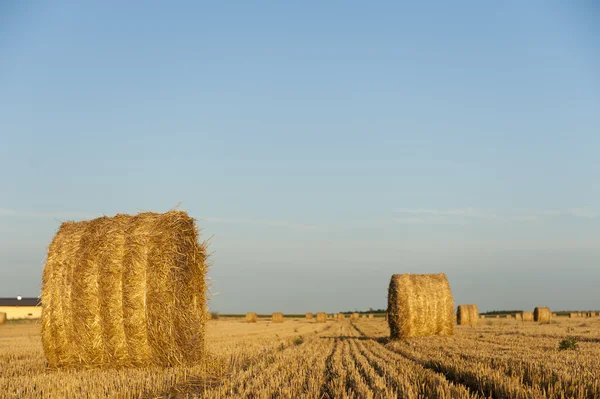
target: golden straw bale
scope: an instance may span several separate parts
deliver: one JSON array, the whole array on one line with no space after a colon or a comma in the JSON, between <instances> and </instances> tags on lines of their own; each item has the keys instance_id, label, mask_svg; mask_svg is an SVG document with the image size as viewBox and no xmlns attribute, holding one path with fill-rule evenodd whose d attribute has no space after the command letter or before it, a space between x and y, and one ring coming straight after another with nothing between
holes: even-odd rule
<instances>
[{"instance_id":1,"label":"golden straw bale","mask_svg":"<svg viewBox=\"0 0 600 399\"><path fill-rule=\"evenodd\" d=\"M451 289L445 274L406 274L396 274L391 277L388 293L388 322L392 339L401 339L413 337L437 335L452 335L454 331L454 304Z\"/></svg>"},{"instance_id":2,"label":"golden straw bale","mask_svg":"<svg viewBox=\"0 0 600 399\"><path fill-rule=\"evenodd\" d=\"M154 365L171 366L196 363L204 358L204 340L207 315L205 274L208 268L206 244L198 244L198 232L194 220L183 211L171 211L163 214L143 213L134 216L121 214L82 222L66 222L61 225L49 247L42 283L42 343L49 367L121 367Z\"/></svg>"},{"instance_id":3,"label":"golden straw bale","mask_svg":"<svg viewBox=\"0 0 600 399\"><path fill-rule=\"evenodd\" d=\"M345 314L342 313L338 313L337 315L337 319L340 320L344 320L345 318Z\"/></svg>"},{"instance_id":4,"label":"golden straw bale","mask_svg":"<svg viewBox=\"0 0 600 399\"><path fill-rule=\"evenodd\" d=\"M351 320L355 320L359 319L359 313L352 313L350 317Z\"/></svg>"},{"instance_id":5,"label":"golden straw bale","mask_svg":"<svg viewBox=\"0 0 600 399\"><path fill-rule=\"evenodd\" d=\"M283 313L279 312L275 312L273 313L272 314L272 322L275 323L283 323L284 317L283 318Z\"/></svg>"},{"instance_id":6,"label":"golden straw bale","mask_svg":"<svg viewBox=\"0 0 600 399\"><path fill-rule=\"evenodd\" d=\"M519 321L522 321L522 314L520 313L518 313L514 315L515 319Z\"/></svg>"},{"instance_id":7,"label":"golden straw bale","mask_svg":"<svg viewBox=\"0 0 600 399\"><path fill-rule=\"evenodd\" d=\"M578 317L578 313L571 312L570 314L569 312L569 318L576 318Z\"/></svg>"},{"instance_id":8,"label":"golden straw bale","mask_svg":"<svg viewBox=\"0 0 600 399\"><path fill-rule=\"evenodd\" d=\"M309 312L305 315L306 320L312 320L313 318L313 313Z\"/></svg>"},{"instance_id":9,"label":"golden straw bale","mask_svg":"<svg viewBox=\"0 0 600 399\"><path fill-rule=\"evenodd\" d=\"M479 316L477 305L473 304L466 305L459 305L457 308L457 325L465 325L476 326L478 321L478 314Z\"/></svg>"},{"instance_id":10,"label":"golden straw bale","mask_svg":"<svg viewBox=\"0 0 600 399\"><path fill-rule=\"evenodd\" d=\"M0 312L0 325L5 324L7 319L7 314L4 312Z\"/></svg>"},{"instance_id":11,"label":"golden straw bale","mask_svg":"<svg viewBox=\"0 0 600 399\"><path fill-rule=\"evenodd\" d=\"M522 312L521 317L522 321L525 322L529 322L534 320L534 317L533 312Z\"/></svg>"},{"instance_id":12,"label":"golden straw bale","mask_svg":"<svg viewBox=\"0 0 600 399\"><path fill-rule=\"evenodd\" d=\"M508 319L512 319L512 315L508 314L504 316L506 317L504 318Z\"/></svg>"},{"instance_id":13,"label":"golden straw bale","mask_svg":"<svg viewBox=\"0 0 600 399\"><path fill-rule=\"evenodd\" d=\"M368 318L371 319L375 318L374 317L374 315L372 314L368 314Z\"/></svg>"},{"instance_id":14,"label":"golden straw bale","mask_svg":"<svg viewBox=\"0 0 600 399\"><path fill-rule=\"evenodd\" d=\"M327 320L327 314L324 312L318 312L316 315L316 322L319 323L325 323Z\"/></svg>"},{"instance_id":15,"label":"golden straw bale","mask_svg":"<svg viewBox=\"0 0 600 399\"><path fill-rule=\"evenodd\" d=\"M536 307L533 312L534 316L534 321L537 322L547 322L551 321L551 316L552 314L549 308L545 307Z\"/></svg>"},{"instance_id":16,"label":"golden straw bale","mask_svg":"<svg viewBox=\"0 0 600 399\"><path fill-rule=\"evenodd\" d=\"M256 323L258 319L258 317L257 313L253 312L247 312L245 318L246 322L251 323Z\"/></svg>"}]
</instances>

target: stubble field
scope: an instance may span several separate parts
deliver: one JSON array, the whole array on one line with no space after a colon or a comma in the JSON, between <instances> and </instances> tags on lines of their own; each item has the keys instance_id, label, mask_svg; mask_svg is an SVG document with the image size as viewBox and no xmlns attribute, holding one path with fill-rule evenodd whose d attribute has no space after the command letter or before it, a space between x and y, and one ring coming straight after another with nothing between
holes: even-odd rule
<instances>
[{"instance_id":1,"label":"stubble field","mask_svg":"<svg viewBox=\"0 0 600 399\"><path fill-rule=\"evenodd\" d=\"M240 319L211 320L208 324L207 347L212 355L206 364L193 367L162 369L47 370L40 340L40 325L33 323L0 326L0 398L184 398L188 397L225 398L551 398L600 398L600 317L579 319L557 318L547 324L500 319L479 320L478 327L457 326L453 337L414 338L406 341L388 342L388 326L383 318L338 321L330 320L323 324L301 319L286 319L281 325L265 320L252 324ZM577 350L558 350L559 343L567 337L573 337L579 346Z\"/></svg>"}]
</instances>

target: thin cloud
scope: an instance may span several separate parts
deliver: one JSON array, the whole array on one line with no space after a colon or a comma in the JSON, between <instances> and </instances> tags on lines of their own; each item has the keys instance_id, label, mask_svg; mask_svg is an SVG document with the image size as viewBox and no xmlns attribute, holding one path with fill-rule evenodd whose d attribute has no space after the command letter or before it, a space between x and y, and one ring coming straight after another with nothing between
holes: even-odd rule
<instances>
[{"instance_id":1,"label":"thin cloud","mask_svg":"<svg viewBox=\"0 0 600 399\"><path fill-rule=\"evenodd\" d=\"M54 218L64 220L76 219L80 219L84 218L88 219L97 217L97 215L93 215L88 213L78 212L37 212L25 210L19 210L3 208L0 208L0 216L26 217L47 218Z\"/></svg>"},{"instance_id":2,"label":"thin cloud","mask_svg":"<svg viewBox=\"0 0 600 399\"><path fill-rule=\"evenodd\" d=\"M219 223L236 224L249 224L266 226L275 227L284 227L298 229L304 229L309 230L316 229L320 226L313 225L292 223L285 221L263 220L250 219L230 218L213 218L209 217L207 218L201 218L198 220L209 222Z\"/></svg>"},{"instance_id":3,"label":"thin cloud","mask_svg":"<svg viewBox=\"0 0 600 399\"><path fill-rule=\"evenodd\" d=\"M456 221L460 220L465 221L477 219L489 219L502 220L525 221L541 220L549 218L564 217L591 219L600 218L600 211L589 208L544 209L509 209L465 208L398 208L393 211L406 216L393 219L399 223L406 223L418 219L422 223L441 223L453 220Z\"/></svg>"}]
</instances>

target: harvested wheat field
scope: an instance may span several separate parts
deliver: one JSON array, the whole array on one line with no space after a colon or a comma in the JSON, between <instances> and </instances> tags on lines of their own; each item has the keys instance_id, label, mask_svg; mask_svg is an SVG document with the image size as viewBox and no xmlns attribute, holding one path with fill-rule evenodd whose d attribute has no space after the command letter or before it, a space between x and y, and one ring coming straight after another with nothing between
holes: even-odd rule
<instances>
[{"instance_id":1,"label":"harvested wheat field","mask_svg":"<svg viewBox=\"0 0 600 399\"><path fill-rule=\"evenodd\" d=\"M600 319L574 320L562 316L548 323L525 323L512 319L489 319L481 321L478 326L455 326L454 336L438 336L390 341L388 325L383 318L319 322L301 317L278 325L266 320L248 324L244 318L224 318L206 322L206 343L213 367L207 371L202 365L166 368L150 367L132 369L48 370L41 342L41 326L37 323L5 324L0 329L0 390L3 398L242 398L246 397L261 398L482 398L600 398L600 374L593 371L600 369ZM559 345L568 335L577 342L577 350L559 350Z\"/></svg>"}]
</instances>

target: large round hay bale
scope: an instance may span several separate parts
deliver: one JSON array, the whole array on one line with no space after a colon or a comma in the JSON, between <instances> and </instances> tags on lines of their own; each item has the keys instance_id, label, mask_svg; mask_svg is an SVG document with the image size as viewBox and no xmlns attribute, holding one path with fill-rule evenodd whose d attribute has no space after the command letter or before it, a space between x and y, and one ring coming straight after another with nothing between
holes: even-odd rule
<instances>
[{"instance_id":1,"label":"large round hay bale","mask_svg":"<svg viewBox=\"0 0 600 399\"><path fill-rule=\"evenodd\" d=\"M345 318L345 314L341 313L337 314L337 319L340 320L344 320Z\"/></svg>"},{"instance_id":2,"label":"large round hay bale","mask_svg":"<svg viewBox=\"0 0 600 399\"><path fill-rule=\"evenodd\" d=\"M352 313L350 317L351 320L358 320L359 318L359 313Z\"/></svg>"},{"instance_id":3,"label":"large round hay bale","mask_svg":"<svg viewBox=\"0 0 600 399\"><path fill-rule=\"evenodd\" d=\"M312 320L313 318L313 313L309 312L305 314L306 321L307 320Z\"/></svg>"},{"instance_id":4,"label":"large round hay bale","mask_svg":"<svg viewBox=\"0 0 600 399\"><path fill-rule=\"evenodd\" d=\"M7 314L4 312L0 312L0 325L5 324L7 319Z\"/></svg>"},{"instance_id":5,"label":"large round hay bale","mask_svg":"<svg viewBox=\"0 0 600 399\"><path fill-rule=\"evenodd\" d=\"M514 315L515 319L519 321L522 321L522 313L518 313Z\"/></svg>"},{"instance_id":6,"label":"large round hay bale","mask_svg":"<svg viewBox=\"0 0 600 399\"><path fill-rule=\"evenodd\" d=\"M316 315L316 322L319 323L325 323L327 320L327 314L324 312L318 312Z\"/></svg>"},{"instance_id":7,"label":"large round hay bale","mask_svg":"<svg viewBox=\"0 0 600 399\"><path fill-rule=\"evenodd\" d=\"M551 317L552 313L548 307L535 307L533 314L535 323L536 322L547 322L551 321Z\"/></svg>"},{"instance_id":8,"label":"large round hay bale","mask_svg":"<svg viewBox=\"0 0 600 399\"><path fill-rule=\"evenodd\" d=\"M371 319L375 318L374 317L374 315L372 314L368 314L368 318Z\"/></svg>"},{"instance_id":9,"label":"large round hay bale","mask_svg":"<svg viewBox=\"0 0 600 399\"><path fill-rule=\"evenodd\" d=\"M522 321L525 322L529 322L534 320L534 317L533 312L522 312L521 317Z\"/></svg>"},{"instance_id":10,"label":"large round hay bale","mask_svg":"<svg viewBox=\"0 0 600 399\"><path fill-rule=\"evenodd\" d=\"M256 323L258 319L258 317L257 313L253 312L247 312L245 318L246 322L251 323Z\"/></svg>"},{"instance_id":11,"label":"large round hay bale","mask_svg":"<svg viewBox=\"0 0 600 399\"><path fill-rule=\"evenodd\" d=\"M279 312L275 312L273 313L272 314L272 322L275 323L283 323L284 317L283 318L283 313Z\"/></svg>"},{"instance_id":12,"label":"large round hay bale","mask_svg":"<svg viewBox=\"0 0 600 399\"><path fill-rule=\"evenodd\" d=\"M476 326L478 321L479 315L477 305L473 304L466 305L459 305L457 308L457 325L463 325Z\"/></svg>"},{"instance_id":13,"label":"large round hay bale","mask_svg":"<svg viewBox=\"0 0 600 399\"><path fill-rule=\"evenodd\" d=\"M401 339L413 337L437 335L452 335L454 331L454 303L449 283L445 274L396 274L391 277L388 293L388 322L392 339Z\"/></svg>"},{"instance_id":14,"label":"large round hay bale","mask_svg":"<svg viewBox=\"0 0 600 399\"><path fill-rule=\"evenodd\" d=\"M508 314L504 316L506 317L504 318L508 319L512 319L512 315Z\"/></svg>"},{"instance_id":15,"label":"large round hay bale","mask_svg":"<svg viewBox=\"0 0 600 399\"><path fill-rule=\"evenodd\" d=\"M577 318L578 316L578 314L573 312L572 312L570 313L569 314L569 318Z\"/></svg>"},{"instance_id":16,"label":"large round hay bale","mask_svg":"<svg viewBox=\"0 0 600 399\"><path fill-rule=\"evenodd\" d=\"M133 216L119 215L80 222L66 222L61 225L49 247L42 283L42 342L49 367L96 367L101 366L120 367L150 365L169 366L196 363L204 357L204 341L207 312L205 294L206 289L207 253L205 244L198 244L198 232L194 220L183 211L171 211L163 214L143 213Z\"/></svg>"}]
</instances>

